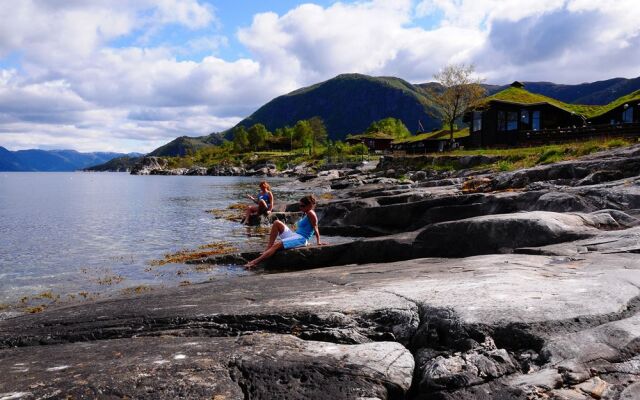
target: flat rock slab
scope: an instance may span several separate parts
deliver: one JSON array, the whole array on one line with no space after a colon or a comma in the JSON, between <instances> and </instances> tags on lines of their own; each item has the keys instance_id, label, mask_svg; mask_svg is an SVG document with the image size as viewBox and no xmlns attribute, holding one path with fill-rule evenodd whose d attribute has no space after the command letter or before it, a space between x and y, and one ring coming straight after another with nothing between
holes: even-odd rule
<instances>
[{"instance_id":1,"label":"flat rock slab","mask_svg":"<svg viewBox=\"0 0 640 400\"><path fill-rule=\"evenodd\" d=\"M304 341L289 335L250 335L237 338L190 338L168 337L121 339L59 345L0 350L0 363L4 372L0 382L0 399L65 398L200 398L217 399L276 398L299 399L374 398L384 399L402 397L410 387L414 365L412 355L400 343L382 342L359 345L338 345L324 342Z\"/></svg>"},{"instance_id":2,"label":"flat rock slab","mask_svg":"<svg viewBox=\"0 0 640 400\"><path fill-rule=\"evenodd\" d=\"M573 329L588 323L605 323L609 317L614 318L636 300L640 285L640 259L634 254L589 254L582 258L510 254L479 256L462 259L420 259L384 264L336 267L284 274L255 276L172 289L141 296L93 302L0 321L0 345L7 346L92 340L168 333L184 335L222 336L255 331L295 334L303 338L329 340L344 343L361 343L372 340L396 340L407 344L416 332L419 321L442 309L449 310L463 325L481 325L493 329L519 323L533 327L543 334Z\"/></svg>"}]
</instances>

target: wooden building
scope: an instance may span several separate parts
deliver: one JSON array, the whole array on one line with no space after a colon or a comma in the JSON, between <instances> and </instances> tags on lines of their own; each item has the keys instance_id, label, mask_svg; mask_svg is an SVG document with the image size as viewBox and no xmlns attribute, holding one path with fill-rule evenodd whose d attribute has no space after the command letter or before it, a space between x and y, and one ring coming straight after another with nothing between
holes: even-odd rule
<instances>
[{"instance_id":1,"label":"wooden building","mask_svg":"<svg viewBox=\"0 0 640 400\"><path fill-rule=\"evenodd\" d=\"M401 152L413 154L436 152L447 150L450 148L450 131L442 129L431 132L420 132L415 135L408 138L394 140L391 144L391 150L395 152ZM464 145L469 137L469 129L465 128L461 130L454 131L454 139L457 144Z\"/></svg>"},{"instance_id":2,"label":"wooden building","mask_svg":"<svg viewBox=\"0 0 640 400\"><path fill-rule=\"evenodd\" d=\"M528 92L520 82L514 82L506 89L486 98L473 109L466 113L463 119L470 127L470 135L467 141L467 147L478 147L504 146L537 142L545 143L615 135L617 131L628 136L636 133L636 125L640 124L640 90L621 97L605 105L586 105L570 104L545 96Z\"/></svg>"},{"instance_id":3,"label":"wooden building","mask_svg":"<svg viewBox=\"0 0 640 400\"><path fill-rule=\"evenodd\" d=\"M515 81L510 87L487 98L465 115L464 121L469 124L470 130L469 145L473 147L485 147L511 145L516 145L524 132L532 132L548 129L555 129L563 127L582 126L586 124L588 115L598 110L600 106L588 106L568 104L545 96L528 92L522 83Z\"/></svg>"},{"instance_id":4,"label":"wooden building","mask_svg":"<svg viewBox=\"0 0 640 400\"><path fill-rule=\"evenodd\" d=\"M640 89L630 94L622 97L621 97L602 107L601 111L591 116L587 120L593 125L598 125L611 124L609 125L636 123L640 122Z\"/></svg>"},{"instance_id":5,"label":"wooden building","mask_svg":"<svg viewBox=\"0 0 640 400\"><path fill-rule=\"evenodd\" d=\"M355 135L348 135L345 141L351 145L361 143L365 144L368 148L370 152L381 152L389 149L394 138L387 134L380 132L373 132L375 133L370 133Z\"/></svg>"}]
</instances>

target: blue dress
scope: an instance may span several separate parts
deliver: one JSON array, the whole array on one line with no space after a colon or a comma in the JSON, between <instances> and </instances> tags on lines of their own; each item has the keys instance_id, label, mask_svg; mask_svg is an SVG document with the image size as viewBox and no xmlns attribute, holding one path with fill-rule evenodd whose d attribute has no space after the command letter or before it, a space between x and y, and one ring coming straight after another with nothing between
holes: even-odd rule
<instances>
[{"instance_id":1,"label":"blue dress","mask_svg":"<svg viewBox=\"0 0 640 400\"><path fill-rule=\"evenodd\" d=\"M315 231L309 220L306 214L298 223L296 232L292 232L287 228L281 236L281 240L283 244L284 249L288 249L297 247L306 246L308 242L314 235Z\"/></svg>"},{"instance_id":2,"label":"blue dress","mask_svg":"<svg viewBox=\"0 0 640 400\"><path fill-rule=\"evenodd\" d=\"M260 199L261 200L264 200L268 209L270 206L270 197L267 191L263 194L258 193L258 203Z\"/></svg>"}]
</instances>

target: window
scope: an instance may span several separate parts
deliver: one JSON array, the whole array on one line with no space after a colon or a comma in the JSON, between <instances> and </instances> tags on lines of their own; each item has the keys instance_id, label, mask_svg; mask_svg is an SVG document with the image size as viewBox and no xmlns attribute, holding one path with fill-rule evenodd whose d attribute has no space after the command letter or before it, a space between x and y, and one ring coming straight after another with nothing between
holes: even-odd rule
<instances>
[{"instance_id":1,"label":"window","mask_svg":"<svg viewBox=\"0 0 640 400\"><path fill-rule=\"evenodd\" d=\"M530 128L530 114L528 110L521 110L520 113L520 123L521 129L525 130L529 130Z\"/></svg>"},{"instance_id":2,"label":"window","mask_svg":"<svg viewBox=\"0 0 640 400\"><path fill-rule=\"evenodd\" d=\"M508 112L507 115L507 129L508 131L517 130L518 128L518 113L516 112Z\"/></svg>"},{"instance_id":3,"label":"window","mask_svg":"<svg viewBox=\"0 0 640 400\"><path fill-rule=\"evenodd\" d=\"M627 109L623 111L622 118L622 122L625 123L632 123L633 121L633 109L632 107L628 107Z\"/></svg>"},{"instance_id":4,"label":"window","mask_svg":"<svg viewBox=\"0 0 640 400\"><path fill-rule=\"evenodd\" d=\"M498 111L497 115L498 131L505 131L506 129L506 116L504 111Z\"/></svg>"},{"instance_id":5,"label":"window","mask_svg":"<svg viewBox=\"0 0 640 400\"><path fill-rule=\"evenodd\" d=\"M531 129L534 130L540 130L540 111L532 111L532 120Z\"/></svg>"},{"instance_id":6,"label":"window","mask_svg":"<svg viewBox=\"0 0 640 400\"><path fill-rule=\"evenodd\" d=\"M482 112L476 112L473 112L473 132L481 131L482 127Z\"/></svg>"}]
</instances>

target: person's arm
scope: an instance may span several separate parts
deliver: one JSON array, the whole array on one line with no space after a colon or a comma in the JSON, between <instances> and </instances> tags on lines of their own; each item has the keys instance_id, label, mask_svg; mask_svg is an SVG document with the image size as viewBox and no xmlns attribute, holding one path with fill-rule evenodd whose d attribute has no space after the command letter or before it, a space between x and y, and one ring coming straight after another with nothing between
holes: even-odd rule
<instances>
[{"instance_id":1,"label":"person's arm","mask_svg":"<svg viewBox=\"0 0 640 400\"><path fill-rule=\"evenodd\" d=\"M269 191L268 194L270 200L269 203L269 207L267 211L270 212L272 212L274 205L274 197L271 191Z\"/></svg>"},{"instance_id":2,"label":"person's arm","mask_svg":"<svg viewBox=\"0 0 640 400\"><path fill-rule=\"evenodd\" d=\"M249 194L245 195L248 196L246 197L250 199L255 203L257 203L257 199L251 195Z\"/></svg>"},{"instance_id":3,"label":"person's arm","mask_svg":"<svg viewBox=\"0 0 640 400\"><path fill-rule=\"evenodd\" d=\"M317 239L317 245L322 245L325 244L321 242L321 240L318 225L318 221L317 216L314 211L311 211L308 216L309 220L309 221L313 227L315 235Z\"/></svg>"}]
</instances>

